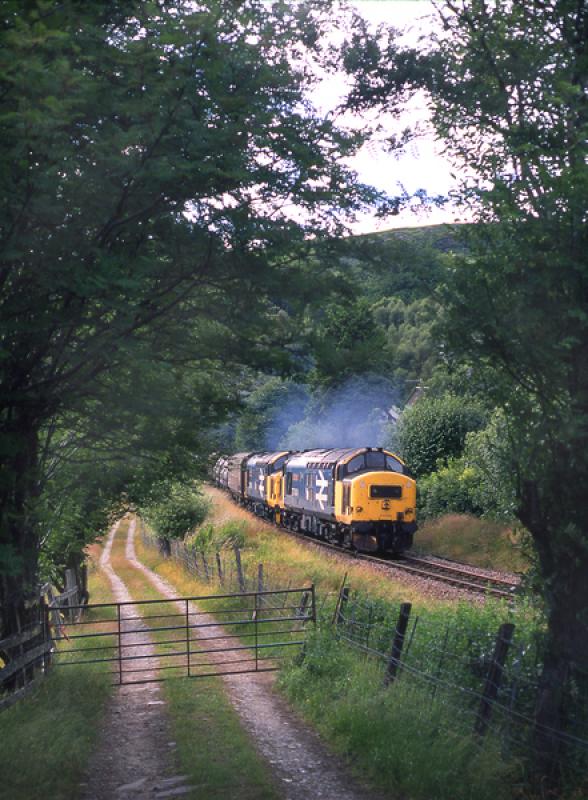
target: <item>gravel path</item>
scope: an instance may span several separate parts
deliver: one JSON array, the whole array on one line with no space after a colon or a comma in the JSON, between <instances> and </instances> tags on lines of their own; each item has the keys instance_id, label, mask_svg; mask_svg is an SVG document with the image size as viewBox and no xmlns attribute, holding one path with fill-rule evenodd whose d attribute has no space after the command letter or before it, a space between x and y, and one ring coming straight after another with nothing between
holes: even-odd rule
<instances>
[{"instance_id":1,"label":"gravel path","mask_svg":"<svg viewBox=\"0 0 588 800\"><path fill-rule=\"evenodd\" d=\"M238 676L224 676L224 680L231 700L245 727L254 738L258 749L271 766L282 787L285 800L376 800L379 796L360 787L350 776L345 766L331 753L327 750L314 732L294 714L285 701L272 690L273 676L267 673L251 673ZM133 519L129 527L126 550L126 556L132 566L141 571L161 594L169 598L177 598L177 589L149 569L137 559L134 546L136 525ZM206 629L207 633L198 638L223 635L223 630L219 625ZM191 604L194 612L198 610L195 604ZM185 605L180 603L179 608L183 610Z\"/></svg>"},{"instance_id":2,"label":"gravel path","mask_svg":"<svg viewBox=\"0 0 588 800\"><path fill-rule=\"evenodd\" d=\"M121 686L115 691L101 729L98 749L93 758L81 791L83 800L123 800L141 798L161 799L184 796L193 789L186 784L186 776L175 774L176 759L164 703L158 683L134 686ZM154 676L157 663L152 642L146 624L128 617L138 617L137 606L121 606L123 654L147 656L140 663L145 672L140 675L127 675L129 680L147 679ZM132 599L125 585L112 568L110 560L113 540L118 528L119 522L110 531L99 564L110 580L116 602L128 602ZM123 662L123 673L138 667Z\"/></svg>"}]
</instances>

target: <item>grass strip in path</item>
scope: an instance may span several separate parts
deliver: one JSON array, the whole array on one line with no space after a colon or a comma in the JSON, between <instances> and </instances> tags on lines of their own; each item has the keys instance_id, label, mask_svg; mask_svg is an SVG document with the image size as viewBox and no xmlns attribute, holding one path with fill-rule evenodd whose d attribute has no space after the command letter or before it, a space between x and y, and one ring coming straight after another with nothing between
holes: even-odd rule
<instances>
[{"instance_id":1,"label":"grass strip in path","mask_svg":"<svg viewBox=\"0 0 588 800\"><path fill-rule=\"evenodd\" d=\"M210 800L277 800L280 796L273 777L241 725L237 714L227 698L221 679L204 679L170 678L163 687L181 770L196 788L193 796ZM157 600L163 597L141 573L130 565L125 555L127 525L122 523L115 537L111 557L112 567L126 585L134 600ZM164 632L154 632L153 637L155 644L169 635ZM160 651L165 654L167 645L160 645Z\"/></svg>"},{"instance_id":2,"label":"grass strip in path","mask_svg":"<svg viewBox=\"0 0 588 800\"><path fill-rule=\"evenodd\" d=\"M0 714L0 796L9 800L31 800L35 798L50 798L54 800L73 800L80 795L80 783L97 740L98 731L112 690L110 676L100 664L83 666L54 667L48 676L32 694ZM91 602L111 602L109 583L97 568L90 568ZM99 554L99 548L94 547L93 556Z\"/></svg>"}]
</instances>

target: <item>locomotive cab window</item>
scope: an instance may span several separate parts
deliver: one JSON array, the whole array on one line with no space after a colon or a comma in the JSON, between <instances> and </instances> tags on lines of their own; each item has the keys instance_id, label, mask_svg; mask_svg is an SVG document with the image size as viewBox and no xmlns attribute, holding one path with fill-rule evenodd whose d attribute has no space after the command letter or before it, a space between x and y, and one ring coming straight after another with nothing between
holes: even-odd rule
<instances>
[{"instance_id":1,"label":"locomotive cab window","mask_svg":"<svg viewBox=\"0 0 588 800\"><path fill-rule=\"evenodd\" d=\"M292 473L290 472L291 473L286 473L286 477L285 494L290 495L292 494Z\"/></svg>"},{"instance_id":2,"label":"locomotive cab window","mask_svg":"<svg viewBox=\"0 0 588 800\"><path fill-rule=\"evenodd\" d=\"M282 469L287 458L287 455L284 455L276 460L273 465L273 471L276 472ZM269 472L269 467L268 470Z\"/></svg>"},{"instance_id":3,"label":"locomotive cab window","mask_svg":"<svg viewBox=\"0 0 588 800\"><path fill-rule=\"evenodd\" d=\"M360 454L351 459L346 466L346 474L351 474L360 471L365 468L365 458L364 454Z\"/></svg>"},{"instance_id":4,"label":"locomotive cab window","mask_svg":"<svg viewBox=\"0 0 588 800\"><path fill-rule=\"evenodd\" d=\"M384 453L376 451L366 453L366 463L368 468L377 469L386 469L386 457Z\"/></svg>"},{"instance_id":5,"label":"locomotive cab window","mask_svg":"<svg viewBox=\"0 0 588 800\"><path fill-rule=\"evenodd\" d=\"M381 499L400 498L402 495L402 487L398 486L380 485L372 485L370 488L370 498L375 499Z\"/></svg>"},{"instance_id":6,"label":"locomotive cab window","mask_svg":"<svg viewBox=\"0 0 588 800\"><path fill-rule=\"evenodd\" d=\"M390 455L386 455L386 465L389 470L397 472L402 474L405 472L404 465L397 459Z\"/></svg>"}]
</instances>

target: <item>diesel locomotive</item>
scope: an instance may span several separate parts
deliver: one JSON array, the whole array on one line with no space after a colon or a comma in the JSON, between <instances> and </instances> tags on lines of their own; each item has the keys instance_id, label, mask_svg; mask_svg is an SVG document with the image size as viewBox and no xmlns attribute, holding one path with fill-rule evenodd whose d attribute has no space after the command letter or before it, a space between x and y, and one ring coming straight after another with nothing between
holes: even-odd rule
<instances>
[{"instance_id":1,"label":"diesel locomotive","mask_svg":"<svg viewBox=\"0 0 588 800\"><path fill-rule=\"evenodd\" d=\"M236 501L280 526L358 551L398 554L411 547L416 527L416 484L400 457L381 448L364 448L266 452L244 452L217 459L213 469L213 479L218 486L227 490Z\"/></svg>"}]
</instances>

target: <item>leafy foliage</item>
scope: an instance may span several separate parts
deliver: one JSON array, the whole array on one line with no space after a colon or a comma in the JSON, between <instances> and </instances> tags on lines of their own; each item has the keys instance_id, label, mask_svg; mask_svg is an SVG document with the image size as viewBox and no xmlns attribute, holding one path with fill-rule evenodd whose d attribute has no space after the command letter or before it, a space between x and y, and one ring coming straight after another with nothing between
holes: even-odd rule
<instances>
[{"instance_id":1,"label":"leafy foliage","mask_svg":"<svg viewBox=\"0 0 588 800\"><path fill-rule=\"evenodd\" d=\"M269 360L283 368L285 329L275 324L277 296L294 308L300 301L301 256L313 242L340 230L346 215L374 197L339 160L360 145L362 135L345 133L315 111L305 92L316 78L307 64L319 55L324 33L334 22L329 4L318 0L303 4L210 1L200 8L181 0L158 2L21 2L6 1L0 33L0 141L2 145L0 245L0 554L4 576L0 584L0 599L24 610L24 596L36 588L39 541L45 539L43 508L58 509L60 488L76 477L74 463L96 460L96 488L105 493L105 509L115 501L121 485L107 476L111 467L122 478L121 448L132 449L135 470L126 471L128 493L145 494L145 476L160 478L168 467L177 477L184 469L190 453L205 451L205 430L236 404L235 380L244 363L257 369ZM74 532L85 504L61 516L63 530ZM312 269L303 274L307 292L311 292ZM303 46L306 60L295 57Z\"/></svg>"},{"instance_id":2,"label":"leafy foliage","mask_svg":"<svg viewBox=\"0 0 588 800\"><path fill-rule=\"evenodd\" d=\"M480 515L484 514L484 507L476 501L480 493L480 487L481 477L479 471L468 465L463 458L449 460L447 464L440 467L435 471L420 478L418 484L418 513L419 519L434 518L449 513L458 513Z\"/></svg>"},{"instance_id":3,"label":"leafy foliage","mask_svg":"<svg viewBox=\"0 0 588 800\"><path fill-rule=\"evenodd\" d=\"M236 547L241 548L245 546L246 542L246 524L244 521L230 520L221 525L215 525L212 523L206 523L199 528L195 536L190 539L190 546L195 550L199 552L220 552L222 549Z\"/></svg>"},{"instance_id":4,"label":"leafy foliage","mask_svg":"<svg viewBox=\"0 0 588 800\"><path fill-rule=\"evenodd\" d=\"M355 237L349 255L345 258L346 269L353 277L354 285L362 285L362 291L373 304L384 297L396 297L406 304L431 296L441 280L443 255L448 250L453 251L461 249L458 239L447 226L430 226L422 228L399 230Z\"/></svg>"},{"instance_id":5,"label":"leafy foliage","mask_svg":"<svg viewBox=\"0 0 588 800\"><path fill-rule=\"evenodd\" d=\"M515 481L510 468L512 447L508 421L503 411L496 410L484 429L467 433L463 459L466 464L478 474L479 478L472 486L472 499L482 510L483 515L497 519L510 520L515 517L516 503Z\"/></svg>"},{"instance_id":6,"label":"leafy foliage","mask_svg":"<svg viewBox=\"0 0 588 800\"><path fill-rule=\"evenodd\" d=\"M378 104L393 109L417 88L426 88L432 99L434 124L464 176L460 196L482 223L468 230L468 256L456 257L446 280L444 337L451 352L470 363L474 373L494 372L489 398L503 409L509 426L508 470L515 486L516 514L531 533L540 560L544 594L549 611L549 643L538 713L536 776L540 782L560 780L562 760L559 744L550 731L564 727L577 691L586 706L588 691L588 590L585 579L588 548L584 508L588 489L588 292L586 197L588 186L588 60L588 13L585 4L569 0L549 0L539 3L445 1L437 6L443 23L426 52L403 51L390 35L377 43L364 31L357 28L346 55L357 76L351 100L356 107Z\"/></svg>"},{"instance_id":7,"label":"leafy foliage","mask_svg":"<svg viewBox=\"0 0 588 800\"><path fill-rule=\"evenodd\" d=\"M342 384L352 376L364 373L375 372L384 365L384 352L385 340L381 329L376 325L370 303L365 297L346 301L340 300L326 306L323 317L312 338L315 365L310 380L317 385L333 386Z\"/></svg>"},{"instance_id":8,"label":"leafy foliage","mask_svg":"<svg viewBox=\"0 0 588 800\"><path fill-rule=\"evenodd\" d=\"M462 454L468 432L482 428L485 421L485 412L480 403L450 395L440 397L423 398L402 415L397 434L400 453L417 476L421 476L433 472L439 463L446 463L451 458Z\"/></svg>"},{"instance_id":9,"label":"leafy foliage","mask_svg":"<svg viewBox=\"0 0 588 800\"><path fill-rule=\"evenodd\" d=\"M430 297L416 300L410 303L405 303L399 294L378 301L373 308L374 319L384 329L386 337L385 348L387 371L395 381L404 383L412 389L415 382L428 381L439 365L440 357L438 341L434 332L434 325L440 310L438 303ZM402 393L406 395L410 392L406 387Z\"/></svg>"},{"instance_id":10,"label":"leafy foliage","mask_svg":"<svg viewBox=\"0 0 588 800\"><path fill-rule=\"evenodd\" d=\"M170 485L166 496L153 504L142 509L142 513L155 531L159 539L168 542L173 539L183 539L205 520L209 510L210 503L201 493L192 486L177 483Z\"/></svg>"}]
</instances>

